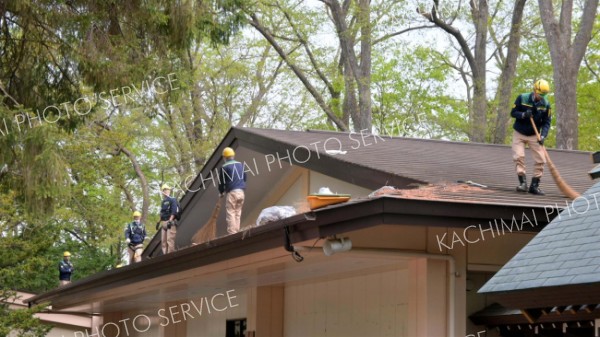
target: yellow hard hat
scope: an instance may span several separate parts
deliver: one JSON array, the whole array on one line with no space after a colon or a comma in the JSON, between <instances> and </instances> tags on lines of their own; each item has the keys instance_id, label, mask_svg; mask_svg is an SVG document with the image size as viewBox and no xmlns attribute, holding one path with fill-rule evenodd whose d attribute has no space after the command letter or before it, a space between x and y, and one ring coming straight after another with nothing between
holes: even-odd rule
<instances>
[{"instance_id":1,"label":"yellow hard hat","mask_svg":"<svg viewBox=\"0 0 600 337\"><path fill-rule=\"evenodd\" d=\"M235 152L232 148L228 147L226 147L223 151L222 156L226 158L235 156Z\"/></svg>"},{"instance_id":2,"label":"yellow hard hat","mask_svg":"<svg viewBox=\"0 0 600 337\"><path fill-rule=\"evenodd\" d=\"M161 188L161 190L165 190L166 189L171 190L171 187L169 185L165 184L163 184Z\"/></svg>"},{"instance_id":3,"label":"yellow hard hat","mask_svg":"<svg viewBox=\"0 0 600 337\"><path fill-rule=\"evenodd\" d=\"M68 251L66 251L63 253L63 257L70 257L71 255L72 254Z\"/></svg>"},{"instance_id":4,"label":"yellow hard hat","mask_svg":"<svg viewBox=\"0 0 600 337\"><path fill-rule=\"evenodd\" d=\"M549 84L546 80L540 79L534 83L534 87L533 88L535 93L545 96L550 92L550 88Z\"/></svg>"},{"instance_id":5,"label":"yellow hard hat","mask_svg":"<svg viewBox=\"0 0 600 337\"><path fill-rule=\"evenodd\" d=\"M138 211L136 211L133 213L133 217L140 217L143 215Z\"/></svg>"}]
</instances>

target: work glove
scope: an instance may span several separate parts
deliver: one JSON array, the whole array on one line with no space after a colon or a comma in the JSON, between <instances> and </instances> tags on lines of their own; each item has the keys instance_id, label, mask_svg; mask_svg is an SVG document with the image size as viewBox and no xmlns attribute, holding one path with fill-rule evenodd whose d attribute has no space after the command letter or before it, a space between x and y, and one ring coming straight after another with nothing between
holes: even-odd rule
<instances>
[{"instance_id":1,"label":"work glove","mask_svg":"<svg viewBox=\"0 0 600 337\"><path fill-rule=\"evenodd\" d=\"M526 111L522 113L522 118L525 119L530 119L528 118L532 117L532 110L529 109L527 110Z\"/></svg>"},{"instance_id":2,"label":"work glove","mask_svg":"<svg viewBox=\"0 0 600 337\"><path fill-rule=\"evenodd\" d=\"M174 224L174 222L170 220L168 222L167 220L166 226L167 224L167 229L170 229Z\"/></svg>"},{"instance_id":3,"label":"work glove","mask_svg":"<svg viewBox=\"0 0 600 337\"><path fill-rule=\"evenodd\" d=\"M160 226L160 222L159 220L156 224L155 229L158 230L159 230Z\"/></svg>"},{"instance_id":4,"label":"work glove","mask_svg":"<svg viewBox=\"0 0 600 337\"><path fill-rule=\"evenodd\" d=\"M539 144L543 146L544 145L545 137L546 136L541 136L539 140L538 141Z\"/></svg>"},{"instance_id":5,"label":"work glove","mask_svg":"<svg viewBox=\"0 0 600 337\"><path fill-rule=\"evenodd\" d=\"M128 238L125 240L126 244L128 244L132 241Z\"/></svg>"}]
</instances>

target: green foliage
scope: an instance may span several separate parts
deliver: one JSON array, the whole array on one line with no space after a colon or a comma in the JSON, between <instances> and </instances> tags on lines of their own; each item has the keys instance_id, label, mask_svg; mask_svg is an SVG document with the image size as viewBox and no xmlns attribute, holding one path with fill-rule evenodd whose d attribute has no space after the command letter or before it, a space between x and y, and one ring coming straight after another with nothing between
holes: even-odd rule
<instances>
[{"instance_id":1,"label":"green foliage","mask_svg":"<svg viewBox=\"0 0 600 337\"><path fill-rule=\"evenodd\" d=\"M600 132L600 107L597 94L599 88L600 59L597 55L600 48L600 41L595 33L593 38L588 47L586 57L580 70L577 86L578 97L577 101L579 116L579 150L596 151L600 146L600 140L598 136ZM517 66L517 74L513 91L513 98L521 93L530 92L534 81L540 78L547 79L553 89L553 69L547 44L544 39L536 39L528 38L522 42L522 53ZM552 128L546 143L548 147L554 147L556 140L555 125L560 112L555 110L554 97L551 91L549 99L553 107L553 115ZM597 31L600 26L597 22L594 30ZM537 33L533 30L532 34Z\"/></svg>"},{"instance_id":2,"label":"green foliage","mask_svg":"<svg viewBox=\"0 0 600 337\"><path fill-rule=\"evenodd\" d=\"M418 47L413 51L396 54L394 58L390 59L382 55L377 55L374 63L372 80L374 88L373 123L376 129L383 134L397 136L436 138L458 140L465 140L467 127L465 115L467 110L463 103L449 95L444 84L448 79L450 70L431 49L424 47Z\"/></svg>"},{"instance_id":3,"label":"green foliage","mask_svg":"<svg viewBox=\"0 0 600 337\"><path fill-rule=\"evenodd\" d=\"M231 37L243 24L243 15L240 10L245 1L238 0L189 1L175 1L153 0L140 2L104 2L74 1L72 7L77 13L77 17L73 17L73 24L77 25L77 34L85 34L79 71L84 75L87 82L93 83L96 91L109 90L146 77L150 73L156 73L163 59L172 59L175 54L185 57L185 51L207 38L214 45L228 43Z\"/></svg>"},{"instance_id":4,"label":"green foliage","mask_svg":"<svg viewBox=\"0 0 600 337\"><path fill-rule=\"evenodd\" d=\"M14 190L14 198L24 206L22 211L35 216L41 216L51 213L55 206L68 195L68 187L70 183L66 163L61 153L60 142L62 133L52 125L40 127L35 127L22 133L16 132L1 138L0 144L3 148L1 165L6 165L4 169L5 175L0 175L0 190Z\"/></svg>"},{"instance_id":5,"label":"green foliage","mask_svg":"<svg viewBox=\"0 0 600 337\"><path fill-rule=\"evenodd\" d=\"M580 150L589 151L598 151L600 147L600 103L598 99L598 93L600 89L600 82L596 79L587 83L584 81L579 80L578 91L578 107L580 123L579 124L579 132ZM583 77L581 74L579 78Z\"/></svg>"},{"instance_id":6,"label":"green foliage","mask_svg":"<svg viewBox=\"0 0 600 337\"><path fill-rule=\"evenodd\" d=\"M8 336L15 333L19 336L30 337L43 337L49 332L52 326L47 324L43 324L40 319L35 317L34 314L43 310L43 307L39 306L26 309L20 308L16 310L11 309L9 304L19 300L16 292L6 289L0 289L0 336Z\"/></svg>"},{"instance_id":7,"label":"green foliage","mask_svg":"<svg viewBox=\"0 0 600 337\"><path fill-rule=\"evenodd\" d=\"M12 192L4 195L1 200L3 208L10 211L2 213L1 231L4 235L0 241L0 282L4 287L16 289L26 289L32 291L41 291L51 289L57 282L57 273L48 273L52 259L52 247L58 238L58 231L51 226L23 220L14 209L14 201Z\"/></svg>"},{"instance_id":8,"label":"green foliage","mask_svg":"<svg viewBox=\"0 0 600 337\"><path fill-rule=\"evenodd\" d=\"M238 0L192 1L59 1L7 1L4 15L15 23L0 31L0 192L0 285L43 292L58 286L58 264L64 250L70 250L75 268L74 281L116 266L124 251L123 225L130 220L131 210L141 210L145 201L149 203L146 225L150 235L155 233L152 224L158 215L158 183L167 182L180 186L199 171L231 126L267 127L285 129L336 129L273 48L250 30L235 34L244 24L243 11L256 13L276 37L290 61L299 67L339 118L345 117L341 105L346 94L336 34L324 5L315 6L299 0L250 2ZM386 135L456 140L467 140L469 104L460 71L463 65L453 49L422 32L407 36L394 34L418 22L411 4L399 1L372 1L373 57L372 77L373 123L375 132ZM25 123L18 130L14 119L87 96L115 90L169 73L177 77L177 88L162 94L143 94L138 101L106 108L99 101L87 116L75 116L31 128ZM589 66L582 68L579 85L580 135L583 149L598 150L600 119L598 99L600 63L597 33L586 55ZM513 96L531 90L532 79L553 77L548 49L536 18L529 18L518 64ZM141 176L124 150L130 151L150 189L150 200L145 200ZM468 21L467 6L461 7L456 20ZM349 19L352 34L361 37L356 22ZM506 13L489 25L497 25L509 17ZM489 73L494 73L499 65L489 61ZM447 9L443 17L450 20L453 12ZM553 145L553 132L547 144ZM504 28L497 28L500 39Z\"/></svg>"},{"instance_id":9,"label":"green foliage","mask_svg":"<svg viewBox=\"0 0 600 337\"><path fill-rule=\"evenodd\" d=\"M600 150L600 101L598 94L600 87L600 40L598 33L600 30L600 24L597 20L594 26L593 37L588 47L586 55L579 73L578 82L578 101L579 123L579 147L581 150L596 151Z\"/></svg>"},{"instance_id":10,"label":"green foliage","mask_svg":"<svg viewBox=\"0 0 600 337\"><path fill-rule=\"evenodd\" d=\"M40 0L31 2L9 1L3 5L3 28L0 32L0 110L0 208L0 255L1 259L0 282L3 286L45 292L58 284L57 265L65 249L71 251L76 270L73 276L75 280L112 267L119 261L123 250L123 224L129 220L132 208L141 208L138 202L142 193L130 160L118 150L121 146L130 148L140 159L143 171L151 182L160 180L161 168L155 163L165 161L164 152L158 149L157 136L162 132L157 126L164 126L165 120L155 121L157 107L186 102L177 92L161 102L161 97L143 96L141 102L103 111L99 104L86 117L72 113L67 117L63 101L72 104L81 97L89 96L157 76L164 76L184 67L188 49L207 39L213 43L225 43L242 24L241 15L237 11L242 1L193 2L189 1L101 2L78 1L60 2ZM114 131L99 131L98 123L114 124ZM26 115L42 117L29 125ZM195 77L180 84L189 85L197 81ZM145 145L153 141L154 148ZM123 197L125 192L129 193L129 199Z\"/></svg>"}]
</instances>

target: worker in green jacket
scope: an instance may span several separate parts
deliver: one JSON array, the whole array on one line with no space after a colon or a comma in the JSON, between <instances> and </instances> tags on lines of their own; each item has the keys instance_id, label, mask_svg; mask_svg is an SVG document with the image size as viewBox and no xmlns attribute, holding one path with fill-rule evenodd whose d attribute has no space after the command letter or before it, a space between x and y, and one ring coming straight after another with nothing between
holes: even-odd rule
<instances>
[{"instance_id":1,"label":"worker in green jacket","mask_svg":"<svg viewBox=\"0 0 600 337\"><path fill-rule=\"evenodd\" d=\"M534 83L533 91L529 93L525 93L518 96L512 108L511 115L515 120L513 127L512 152L516 168L516 172L519 180L519 184L516 189L520 192L528 192L537 195L545 195L539 187L540 180L543 174L543 169L546 162L545 154L543 148L544 142L548 135L551 123L551 107L547 99L547 95L550 91L550 87L547 81L541 79ZM525 144L532 150L535 163L532 181L528 189L527 185L525 159ZM538 139L530 119L532 118L540 134L540 139Z\"/></svg>"}]
</instances>

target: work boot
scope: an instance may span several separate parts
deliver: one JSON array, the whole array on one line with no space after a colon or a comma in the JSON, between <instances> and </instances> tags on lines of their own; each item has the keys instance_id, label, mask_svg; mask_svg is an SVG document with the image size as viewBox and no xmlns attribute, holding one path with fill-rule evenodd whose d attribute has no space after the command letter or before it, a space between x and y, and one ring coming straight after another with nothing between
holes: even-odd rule
<instances>
[{"instance_id":1,"label":"work boot","mask_svg":"<svg viewBox=\"0 0 600 337\"><path fill-rule=\"evenodd\" d=\"M529 190L529 194L530 193L537 195L545 195L545 193L539 188L540 178L538 177L533 177L531 183Z\"/></svg>"},{"instance_id":2,"label":"work boot","mask_svg":"<svg viewBox=\"0 0 600 337\"><path fill-rule=\"evenodd\" d=\"M519 182L519 186L515 187L518 192L526 192L528 191L527 180L525 175L521 176L520 175L518 176Z\"/></svg>"}]
</instances>

